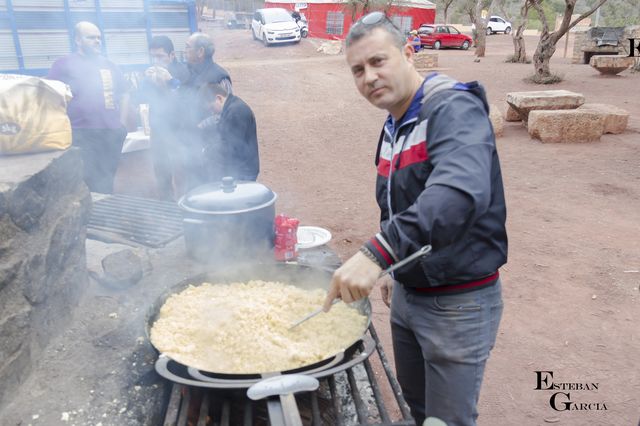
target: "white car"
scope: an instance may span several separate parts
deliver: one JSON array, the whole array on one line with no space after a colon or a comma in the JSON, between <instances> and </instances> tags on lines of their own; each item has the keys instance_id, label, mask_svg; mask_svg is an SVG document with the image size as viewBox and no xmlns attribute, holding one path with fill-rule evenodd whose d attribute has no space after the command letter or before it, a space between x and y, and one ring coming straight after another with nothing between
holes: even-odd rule
<instances>
[{"instance_id":1,"label":"white car","mask_svg":"<svg viewBox=\"0 0 640 426\"><path fill-rule=\"evenodd\" d=\"M489 35L499 32L503 32L505 34L510 34L512 27L511 23L502 18L498 16L491 16L487 25L486 30L486 34Z\"/></svg>"},{"instance_id":2,"label":"white car","mask_svg":"<svg viewBox=\"0 0 640 426\"><path fill-rule=\"evenodd\" d=\"M257 40L262 40L265 46L276 43L296 42L300 42L301 38L300 28L291 15L286 9L280 8L266 8L256 10L252 20L251 26L253 38Z\"/></svg>"},{"instance_id":3,"label":"white car","mask_svg":"<svg viewBox=\"0 0 640 426\"><path fill-rule=\"evenodd\" d=\"M498 16L491 16L486 26L486 34L489 35L499 32L503 32L505 34L509 34L512 29L511 23ZM472 24L472 31L475 31L475 24Z\"/></svg>"}]
</instances>

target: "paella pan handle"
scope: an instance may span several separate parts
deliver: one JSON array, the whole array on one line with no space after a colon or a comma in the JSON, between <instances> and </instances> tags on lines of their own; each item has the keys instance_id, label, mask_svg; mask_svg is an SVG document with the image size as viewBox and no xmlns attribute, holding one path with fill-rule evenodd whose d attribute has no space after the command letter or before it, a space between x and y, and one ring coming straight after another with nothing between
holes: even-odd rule
<instances>
[{"instance_id":1,"label":"paella pan handle","mask_svg":"<svg viewBox=\"0 0 640 426\"><path fill-rule=\"evenodd\" d=\"M319 385L319 381L315 378L307 375L299 374L294 374L290 375L277 375L269 377L251 386L247 391L247 395L252 401L279 395L281 407L276 407L276 404L268 403L270 417L281 417L285 426L302 426L302 422L294 395L295 393L305 391L312 391L317 389ZM281 408L282 412L278 412L277 408Z\"/></svg>"},{"instance_id":2,"label":"paella pan handle","mask_svg":"<svg viewBox=\"0 0 640 426\"><path fill-rule=\"evenodd\" d=\"M155 368L159 375L173 382L191 386L215 389L237 389L246 388L257 381L256 379L242 380L229 380L221 379L206 381L195 379L186 378L173 373L169 367L169 362L176 362L164 354L160 354L155 364Z\"/></svg>"}]
</instances>

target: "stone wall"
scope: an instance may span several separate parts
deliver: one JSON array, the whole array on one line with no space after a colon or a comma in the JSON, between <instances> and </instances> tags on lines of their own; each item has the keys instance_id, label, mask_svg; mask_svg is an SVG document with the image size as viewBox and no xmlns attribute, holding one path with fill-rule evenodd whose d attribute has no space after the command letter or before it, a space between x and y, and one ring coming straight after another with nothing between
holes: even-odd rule
<instances>
[{"instance_id":1,"label":"stone wall","mask_svg":"<svg viewBox=\"0 0 640 426\"><path fill-rule=\"evenodd\" d=\"M46 345L68 322L72 306L76 303L88 279L86 266L85 247L86 228L91 206L90 194L82 178L82 167L79 151L72 149L68 151L16 156L0 156L0 407L8 400L13 391L28 375L34 362L40 357Z\"/></svg>"}]
</instances>

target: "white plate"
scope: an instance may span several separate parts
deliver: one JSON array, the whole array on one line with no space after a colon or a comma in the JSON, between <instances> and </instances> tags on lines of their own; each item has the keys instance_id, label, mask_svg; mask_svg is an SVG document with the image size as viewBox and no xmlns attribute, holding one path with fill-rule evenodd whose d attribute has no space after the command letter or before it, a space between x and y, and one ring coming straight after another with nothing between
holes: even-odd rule
<instances>
[{"instance_id":1,"label":"white plate","mask_svg":"<svg viewBox=\"0 0 640 426\"><path fill-rule=\"evenodd\" d=\"M306 249L315 247L323 245L330 241L332 237L330 232L323 228L312 226L299 226L297 233L297 249Z\"/></svg>"}]
</instances>

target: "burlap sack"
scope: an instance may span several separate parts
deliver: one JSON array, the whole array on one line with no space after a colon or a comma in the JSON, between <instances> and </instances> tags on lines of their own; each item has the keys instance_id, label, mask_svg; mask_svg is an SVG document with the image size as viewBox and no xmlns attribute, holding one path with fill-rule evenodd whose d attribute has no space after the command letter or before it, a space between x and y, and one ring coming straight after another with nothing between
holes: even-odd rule
<instances>
[{"instance_id":1,"label":"burlap sack","mask_svg":"<svg viewBox=\"0 0 640 426\"><path fill-rule=\"evenodd\" d=\"M18 154L57 150L63 150L70 147L72 139L71 127L67 113L67 105L71 97L70 89L62 82L50 80L29 76L5 74L0 74L0 154Z\"/></svg>"}]
</instances>

